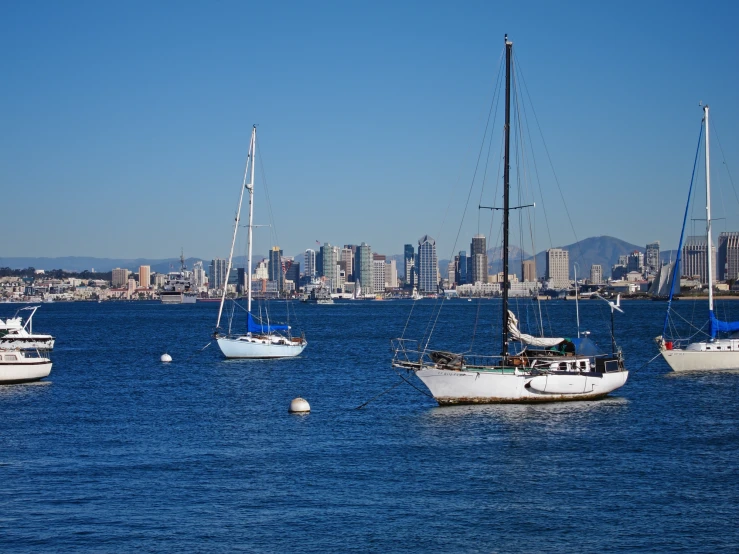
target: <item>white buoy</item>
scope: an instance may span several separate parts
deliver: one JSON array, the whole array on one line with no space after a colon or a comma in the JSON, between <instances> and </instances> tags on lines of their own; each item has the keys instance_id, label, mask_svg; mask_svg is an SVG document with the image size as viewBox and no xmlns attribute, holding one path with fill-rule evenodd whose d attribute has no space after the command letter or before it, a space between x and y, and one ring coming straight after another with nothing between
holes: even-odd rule
<instances>
[{"instance_id":1,"label":"white buoy","mask_svg":"<svg viewBox=\"0 0 739 554\"><path fill-rule=\"evenodd\" d=\"M310 406L308 402L304 399L300 397L293 399L290 405L289 413L305 413L310 412Z\"/></svg>"},{"instance_id":2,"label":"white buoy","mask_svg":"<svg viewBox=\"0 0 739 554\"><path fill-rule=\"evenodd\" d=\"M161 362L166 362L164 363L170 362L172 361L172 357L167 352L160 357Z\"/></svg>"}]
</instances>

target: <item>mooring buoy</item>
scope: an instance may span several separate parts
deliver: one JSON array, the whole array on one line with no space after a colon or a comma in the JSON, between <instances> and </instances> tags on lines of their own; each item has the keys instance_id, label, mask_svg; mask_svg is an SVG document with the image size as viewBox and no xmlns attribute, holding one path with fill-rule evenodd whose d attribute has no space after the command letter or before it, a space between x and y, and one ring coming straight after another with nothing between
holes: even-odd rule
<instances>
[{"instance_id":1,"label":"mooring buoy","mask_svg":"<svg viewBox=\"0 0 739 554\"><path fill-rule=\"evenodd\" d=\"M304 399L299 397L292 400L289 409L289 413L305 413L310 412L310 406L308 402Z\"/></svg>"},{"instance_id":2,"label":"mooring buoy","mask_svg":"<svg viewBox=\"0 0 739 554\"><path fill-rule=\"evenodd\" d=\"M163 362L170 362L172 361L172 357L167 352L160 357L160 361Z\"/></svg>"}]
</instances>

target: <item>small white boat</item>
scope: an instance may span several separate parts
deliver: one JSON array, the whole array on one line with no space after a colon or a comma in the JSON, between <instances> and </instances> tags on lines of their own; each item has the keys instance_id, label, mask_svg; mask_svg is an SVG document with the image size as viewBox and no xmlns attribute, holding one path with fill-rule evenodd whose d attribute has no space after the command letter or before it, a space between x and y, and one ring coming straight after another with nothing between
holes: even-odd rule
<instances>
[{"instance_id":1,"label":"small white boat","mask_svg":"<svg viewBox=\"0 0 739 554\"><path fill-rule=\"evenodd\" d=\"M51 373L52 363L49 358L15 349L17 350L0 350L0 384L12 384L36 381L48 376Z\"/></svg>"},{"instance_id":2,"label":"small white boat","mask_svg":"<svg viewBox=\"0 0 739 554\"><path fill-rule=\"evenodd\" d=\"M37 334L33 333L32 318L39 306L31 306L19 309L14 316L5 320L0 320L0 348L5 349L37 350L53 350L55 340L53 336L46 334ZM20 313L28 310L31 312L24 322Z\"/></svg>"}]
</instances>

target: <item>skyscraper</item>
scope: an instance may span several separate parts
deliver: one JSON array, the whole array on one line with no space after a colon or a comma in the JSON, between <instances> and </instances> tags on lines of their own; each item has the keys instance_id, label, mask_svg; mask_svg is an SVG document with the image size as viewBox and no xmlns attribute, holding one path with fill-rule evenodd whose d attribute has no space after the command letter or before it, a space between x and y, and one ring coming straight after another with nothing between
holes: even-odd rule
<instances>
[{"instance_id":1,"label":"skyscraper","mask_svg":"<svg viewBox=\"0 0 739 554\"><path fill-rule=\"evenodd\" d=\"M304 275L309 278L317 277L316 268L316 254L315 250L311 249L306 249L304 255Z\"/></svg>"},{"instance_id":2,"label":"skyscraper","mask_svg":"<svg viewBox=\"0 0 739 554\"><path fill-rule=\"evenodd\" d=\"M276 282L277 290L282 292L284 289L284 276L282 268L282 250L277 246L273 246L269 254L269 264L268 268L269 280Z\"/></svg>"},{"instance_id":3,"label":"skyscraper","mask_svg":"<svg viewBox=\"0 0 739 554\"><path fill-rule=\"evenodd\" d=\"M204 270L202 261L198 261L194 263L193 270L193 278L195 286L198 287L204 286L206 282L206 274Z\"/></svg>"},{"instance_id":4,"label":"skyscraper","mask_svg":"<svg viewBox=\"0 0 739 554\"><path fill-rule=\"evenodd\" d=\"M345 245L340 251L340 256L339 261L344 263L345 279L350 282L354 282L354 257L356 249L356 246L350 245Z\"/></svg>"},{"instance_id":5,"label":"skyscraper","mask_svg":"<svg viewBox=\"0 0 739 554\"><path fill-rule=\"evenodd\" d=\"M533 282L537 281L536 268L535 259L531 259L522 261L522 275L523 281L528 282Z\"/></svg>"},{"instance_id":6,"label":"skyscraper","mask_svg":"<svg viewBox=\"0 0 739 554\"><path fill-rule=\"evenodd\" d=\"M558 248L551 248L546 251L546 279L551 282L551 286L555 288L567 288L569 285L569 251Z\"/></svg>"},{"instance_id":7,"label":"skyscraper","mask_svg":"<svg viewBox=\"0 0 739 554\"><path fill-rule=\"evenodd\" d=\"M591 284L601 284L603 281L603 273L602 266L598 264L592 264L590 271L590 280L589 278Z\"/></svg>"},{"instance_id":8,"label":"skyscraper","mask_svg":"<svg viewBox=\"0 0 739 554\"><path fill-rule=\"evenodd\" d=\"M368 293L373 291L373 265L371 247L363 242L356 250L356 262L355 273L356 281L359 281L362 290L362 294Z\"/></svg>"},{"instance_id":9,"label":"skyscraper","mask_svg":"<svg viewBox=\"0 0 739 554\"><path fill-rule=\"evenodd\" d=\"M460 285L468 283L468 258L465 251L461 250L456 258L455 269L455 273L454 280L457 285Z\"/></svg>"},{"instance_id":10,"label":"skyscraper","mask_svg":"<svg viewBox=\"0 0 739 554\"><path fill-rule=\"evenodd\" d=\"M322 271L320 275L327 278L330 282L330 288L335 288L338 281L338 262L339 248L326 242L320 249L322 262Z\"/></svg>"},{"instance_id":11,"label":"skyscraper","mask_svg":"<svg viewBox=\"0 0 739 554\"><path fill-rule=\"evenodd\" d=\"M385 274L386 256L378 254L373 254L373 284L372 291L376 293L380 293L384 292L385 286Z\"/></svg>"},{"instance_id":12,"label":"skyscraper","mask_svg":"<svg viewBox=\"0 0 739 554\"><path fill-rule=\"evenodd\" d=\"M638 251L634 251L628 256L627 269L628 272L642 272L644 265L644 254Z\"/></svg>"},{"instance_id":13,"label":"skyscraper","mask_svg":"<svg viewBox=\"0 0 739 554\"><path fill-rule=\"evenodd\" d=\"M404 244L404 273L405 283L407 287L411 287L415 286L415 250L413 244Z\"/></svg>"},{"instance_id":14,"label":"skyscraper","mask_svg":"<svg viewBox=\"0 0 739 554\"><path fill-rule=\"evenodd\" d=\"M700 283L704 285L708 284L707 261L707 236L690 236L684 244L681 265L681 275L689 277L699 277ZM712 249L711 262L715 270L716 264L716 250L714 246ZM714 282L716 278L716 272L713 270Z\"/></svg>"},{"instance_id":15,"label":"skyscraper","mask_svg":"<svg viewBox=\"0 0 739 554\"><path fill-rule=\"evenodd\" d=\"M470 251L470 266L467 270L471 273L470 281L472 284L480 282L487 283L488 277L488 260L486 248L486 240L485 236L481 234L473 235Z\"/></svg>"},{"instance_id":16,"label":"skyscraper","mask_svg":"<svg viewBox=\"0 0 739 554\"><path fill-rule=\"evenodd\" d=\"M112 271L111 286L114 288L123 287L125 284L127 287L130 272L128 269L114 268Z\"/></svg>"},{"instance_id":17,"label":"skyscraper","mask_svg":"<svg viewBox=\"0 0 739 554\"><path fill-rule=\"evenodd\" d=\"M721 280L735 280L739 279L739 232L721 232L718 238L718 278Z\"/></svg>"},{"instance_id":18,"label":"skyscraper","mask_svg":"<svg viewBox=\"0 0 739 554\"><path fill-rule=\"evenodd\" d=\"M438 284L438 267L435 240L427 235L425 235L418 240L418 288L419 292L437 292Z\"/></svg>"},{"instance_id":19,"label":"skyscraper","mask_svg":"<svg viewBox=\"0 0 739 554\"><path fill-rule=\"evenodd\" d=\"M644 259L644 263L646 271L655 275L660 266L660 241L655 241L655 242L647 244Z\"/></svg>"},{"instance_id":20,"label":"skyscraper","mask_svg":"<svg viewBox=\"0 0 739 554\"><path fill-rule=\"evenodd\" d=\"M139 269L139 286L142 287L149 288L151 279L151 271L149 265L142 265Z\"/></svg>"},{"instance_id":21,"label":"skyscraper","mask_svg":"<svg viewBox=\"0 0 739 554\"><path fill-rule=\"evenodd\" d=\"M222 290L226 282L227 259L214 258L211 262L209 269L209 288L217 290Z\"/></svg>"}]
</instances>

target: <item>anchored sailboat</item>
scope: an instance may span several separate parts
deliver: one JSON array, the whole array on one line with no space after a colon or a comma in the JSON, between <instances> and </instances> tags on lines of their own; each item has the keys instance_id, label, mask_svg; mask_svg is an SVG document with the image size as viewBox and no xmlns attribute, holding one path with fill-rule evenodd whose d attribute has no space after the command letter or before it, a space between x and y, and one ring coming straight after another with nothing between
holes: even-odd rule
<instances>
[{"instance_id":1,"label":"anchored sailboat","mask_svg":"<svg viewBox=\"0 0 739 554\"><path fill-rule=\"evenodd\" d=\"M247 322L245 334L231 333L232 317L229 321L229 330L225 334L220 327L227 291L227 283L224 283L222 296L214 336L224 356L228 358L281 358L298 356L308 344L303 336L292 337L290 325L273 323L255 317L252 313L252 256L253 210L256 140L256 126L254 126L252 132L244 177L235 220L233 236L227 267L226 276L230 275L236 238L239 226L244 191L247 190L249 195L249 217L248 224L246 280L247 305L246 316Z\"/></svg>"},{"instance_id":2,"label":"anchored sailboat","mask_svg":"<svg viewBox=\"0 0 739 554\"><path fill-rule=\"evenodd\" d=\"M394 353L392 363L393 367L413 372L425 385L440 405L456 404L528 402L543 402L598 399L624 385L628 376L621 353L614 345L612 354L603 353L587 336L571 340L552 337L537 337L523 333L519 330L517 317L509 309L509 239L510 189L510 136L512 43L505 37L505 107L503 189L503 282L501 290L502 302L502 348L499 356L485 356L428 349L429 340L421 341L398 338L391 342ZM518 342L524 346L515 355L509 352L510 342Z\"/></svg>"},{"instance_id":3,"label":"anchored sailboat","mask_svg":"<svg viewBox=\"0 0 739 554\"><path fill-rule=\"evenodd\" d=\"M673 272L666 317L662 334L656 338L661 354L673 371L726 370L739 368L739 321L728 322L719 320L714 311L713 285L712 238L710 171L709 108L706 104L703 109L702 131L704 135L706 197L706 219L707 253L706 257L708 288L708 337L704 340L693 342L676 338L669 338L667 334L671 319L671 304L673 299L674 281L679 272ZM683 222L676 264L679 265L688 210L693 183L691 182L690 192ZM721 333L733 333L729 338L720 338Z\"/></svg>"}]
</instances>

